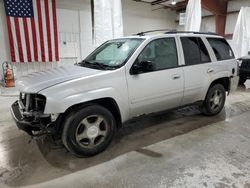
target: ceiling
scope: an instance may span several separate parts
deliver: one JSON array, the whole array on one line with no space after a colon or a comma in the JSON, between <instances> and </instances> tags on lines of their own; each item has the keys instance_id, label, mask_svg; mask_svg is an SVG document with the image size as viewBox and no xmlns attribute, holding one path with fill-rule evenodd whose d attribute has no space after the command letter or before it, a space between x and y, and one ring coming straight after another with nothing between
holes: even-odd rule
<instances>
[{"instance_id":1,"label":"ceiling","mask_svg":"<svg viewBox=\"0 0 250 188\"><path fill-rule=\"evenodd\" d=\"M182 11L186 9L186 6L188 2L188 0L133 0L135 1L143 3L147 3L152 5L155 8L153 9L163 8L170 9L174 11L178 11L178 12ZM172 5L172 1L174 1L177 3L174 5Z\"/></svg>"}]
</instances>

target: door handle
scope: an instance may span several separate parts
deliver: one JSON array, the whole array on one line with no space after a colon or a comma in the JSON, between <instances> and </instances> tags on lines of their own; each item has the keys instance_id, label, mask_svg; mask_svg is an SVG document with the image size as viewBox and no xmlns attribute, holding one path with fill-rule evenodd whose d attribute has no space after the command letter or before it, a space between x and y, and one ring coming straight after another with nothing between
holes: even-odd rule
<instances>
[{"instance_id":1,"label":"door handle","mask_svg":"<svg viewBox=\"0 0 250 188\"><path fill-rule=\"evenodd\" d=\"M176 74L172 76L172 79L176 80L174 79L179 79L181 76L177 74Z\"/></svg>"},{"instance_id":2,"label":"door handle","mask_svg":"<svg viewBox=\"0 0 250 188\"><path fill-rule=\"evenodd\" d=\"M207 70L207 73L211 73L215 71L213 70L215 69L211 68Z\"/></svg>"}]
</instances>

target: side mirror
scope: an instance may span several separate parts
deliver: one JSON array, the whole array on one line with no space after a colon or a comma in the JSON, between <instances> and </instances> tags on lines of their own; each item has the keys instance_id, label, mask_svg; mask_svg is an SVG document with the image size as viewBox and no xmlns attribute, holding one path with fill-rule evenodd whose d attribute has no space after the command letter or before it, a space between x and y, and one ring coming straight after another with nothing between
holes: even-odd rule
<instances>
[{"instance_id":1,"label":"side mirror","mask_svg":"<svg viewBox=\"0 0 250 188\"><path fill-rule=\"evenodd\" d=\"M138 61L132 66L131 73L132 74L138 74L146 72L150 72L154 70L153 66L153 62L151 61L144 61L138 62Z\"/></svg>"}]
</instances>

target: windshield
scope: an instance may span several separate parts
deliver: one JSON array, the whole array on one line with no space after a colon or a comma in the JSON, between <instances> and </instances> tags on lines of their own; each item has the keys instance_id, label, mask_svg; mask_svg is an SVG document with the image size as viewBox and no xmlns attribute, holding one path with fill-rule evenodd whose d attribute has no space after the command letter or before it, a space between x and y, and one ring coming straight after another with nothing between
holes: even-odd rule
<instances>
[{"instance_id":1,"label":"windshield","mask_svg":"<svg viewBox=\"0 0 250 188\"><path fill-rule=\"evenodd\" d=\"M82 62L82 65L94 65L99 68L103 68L107 67L112 68L116 68L121 67L134 51L141 43L144 39L134 38L130 38L128 39L117 39L108 41L99 47Z\"/></svg>"}]
</instances>

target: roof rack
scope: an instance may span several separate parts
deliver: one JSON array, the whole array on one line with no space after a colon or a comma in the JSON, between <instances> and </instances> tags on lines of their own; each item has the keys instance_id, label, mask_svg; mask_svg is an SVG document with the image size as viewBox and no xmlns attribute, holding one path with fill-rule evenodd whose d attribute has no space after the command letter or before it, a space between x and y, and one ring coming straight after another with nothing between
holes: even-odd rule
<instances>
[{"instance_id":1,"label":"roof rack","mask_svg":"<svg viewBox=\"0 0 250 188\"><path fill-rule=\"evenodd\" d=\"M213 35L218 36L218 34L213 32L203 32L187 31L179 31L172 29L160 29L156 30L152 30L141 32L140 32L134 35L145 36L145 34L154 32L163 31L166 33L164 34L177 34L181 33L186 34L184 33L189 34L187 33L194 34L200 34L209 35Z\"/></svg>"},{"instance_id":2,"label":"roof rack","mask_svg":"<svg viewBox=\"0 0 250 188\"><path fill-rule=\"evenodd\" d=\"M201 32L187 31L168 31L164 33L167 34L174 34L183 33L186 34L184 33L198 34L213 35L219 35L217 33L211 32Z\"/></svg>"},{"instance_id":3,"label":"roof rack","mask_svg":"<svg viewBox=\"0 0 250 188\"><path fill-rule=\"evenodd\" d=\"M145 36L145 34L155 32L161 31L170 32L174 32L177 30L169 29L159 29L155 30L151 30L142 32L140 32L134 35Z\"/></svg>"}]
</instances>

